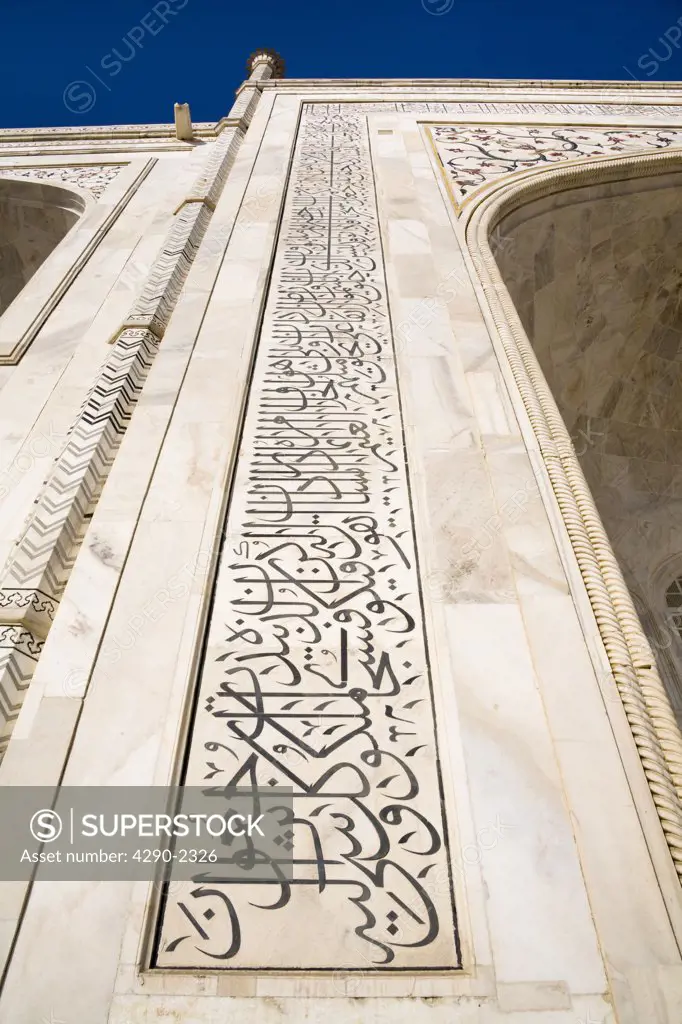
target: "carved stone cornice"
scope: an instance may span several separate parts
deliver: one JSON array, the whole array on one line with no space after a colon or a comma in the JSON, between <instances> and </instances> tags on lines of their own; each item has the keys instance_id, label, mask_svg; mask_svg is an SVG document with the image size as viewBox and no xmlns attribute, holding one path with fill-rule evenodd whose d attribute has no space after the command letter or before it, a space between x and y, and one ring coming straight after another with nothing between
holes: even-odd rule
<instances>
[{"instance_id":1,"label":"carved stone cornice","mask_svg":"<svg viewBox=\"0 0 682 1024\"><path fill-rule=\"evenodd\" d=\"M252 75L257 57L266 58L272 69L271 77L267 80L244 82L237 91L237 96L244 89L268 90L273 89L308 95L333 92L336 102L352 102L360 91L376 92L404 103L439 101L497 103L520 100L525 102L594 103L605 105L624 102L645 107L656 104L682 109L682 87L679 82L647 82L609 81L445 79L283 79L285 67L283 59L276 51L265 48L253 52L247 63L247 74ZM175 149L187 149L191 144L178 145L174 123L133 125L0 129L0 156L2 144L27 145L34 142L42 144L125 141L171 146ZM215 122L198 122L193 125L195 139L214 139L225 127L234 126L234 119L228 115Z\"/></svg>"}]
</instances>

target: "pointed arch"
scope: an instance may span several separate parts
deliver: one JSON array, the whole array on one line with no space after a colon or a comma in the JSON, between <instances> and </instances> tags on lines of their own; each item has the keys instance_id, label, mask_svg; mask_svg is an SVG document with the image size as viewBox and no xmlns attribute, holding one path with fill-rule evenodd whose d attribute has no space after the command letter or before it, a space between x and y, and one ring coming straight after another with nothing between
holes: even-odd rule
<instances>
[{"instance_id":1,"label":"pointed arch","mask_svg":"<svg viewBox=\"0 0 682 1024\"><path fill-rule=\"evenodd\" d=\"M682 736L652 650L581 465L577 451L528 332L528 318L516 306L497 263L490 239L496 231L522 221L532 203L547 211L574 203L576 190L596 198L600 189L613 187L634 193L645 178L652 187L682 183L682 152L669 149L662 153L580 161L570 166L529 173L520 180L491 187L470 209L465 228L466 248L478 283L482 306L514 403L534 449L540 452L536 470L550 486L544 490L554 496L563 531L572 548L610 668L611 678L615 681L678 876L682 880Z\"/></svg>"},{"instance_id":2,"label":"pointed arch","mask_svg":"<svg viewBox=\"0 0 682 1024\"><path fill-rule=\"evenodd\" d=\"M87 200L79 190L26 179L3 176L0 172L0 316L7 309L23 288L76 224L88 205Z\"/></svg>"}]
</instances>

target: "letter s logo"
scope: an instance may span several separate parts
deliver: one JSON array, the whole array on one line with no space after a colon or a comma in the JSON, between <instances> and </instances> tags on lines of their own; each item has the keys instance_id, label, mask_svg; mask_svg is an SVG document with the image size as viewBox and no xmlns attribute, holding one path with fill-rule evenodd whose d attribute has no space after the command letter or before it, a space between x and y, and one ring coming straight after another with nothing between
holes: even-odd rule
<instances>
[{"instance_id":1,"label":"letter s logo","mask_svg":"<svg viewBox=\"0 0 682 1024\"><path fill-rule=\"evenodd\" d=\"M60 816L54 811L50 809L43 809L35 813L32 817L30 823L30 830L33 837L40 842L52 842L61 834L63 826Z\"/></svg>"}]
</instances>

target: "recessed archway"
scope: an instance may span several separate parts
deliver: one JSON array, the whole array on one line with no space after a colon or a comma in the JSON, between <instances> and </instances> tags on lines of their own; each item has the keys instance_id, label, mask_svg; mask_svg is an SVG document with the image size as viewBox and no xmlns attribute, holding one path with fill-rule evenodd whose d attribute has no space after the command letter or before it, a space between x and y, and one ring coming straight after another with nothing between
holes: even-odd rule
<instances>
[{"instance_id":1,"label":"recessed archway","mask_svg":"<svg viewBox=\"0 0 682 1024\"><path fill-rule=\"evenodd\" d=\"M532 217L584 201L669 187L677 189L681 180L682 152L670 151L653 155L645 153L602 160L586 160L572 166L548 169L491 191L472 206L465 227L466 246L479 291L479 298L528 443L538 455L537 473L574 592L577 608L593 650L595 674L615 731L622 726L613 694L617 690L678 876L682 877L682 737L669 694L679 688L664 682L655 657L656 638L645 619L643 600L625 581L623 571L579 460L584 438L575 445L576 423L568 409L565 420L549 384L532 341L537 333L534 309L532 325L521 294L512 299L515 283L505 288L503 245L508 265L514 251L514 229ZM585 236L574 235L568 249L573 249L570 264L588 258ZM596 645L595 629L602 642L601 650ZM535 254L531 287L535 288ZM587 611L584 598L588 598L592 614ZM503 265L502 273L492 248ZM529 263L526 279L531 280Z\"/></svg>"},{"instance_id":2,"label":"recessed archway","mask_svg":"<svg viewBox=\"0 0 682 1024\"><path fill-rule=\"evenodd\" d=\"M682 552L682 176L669 175L574 188L530 202L502 219L495 234L494 254L501 273L564 420L624 576L635 601L678 718L682 718L682 652L677 641L662 643L670 635L656 567Z\"/></svg>"},{"instance_id":3,"label":"recessed archway","mask_svg":"<svg viewBox=\"0 0 682 1024\"><path fill-rule=\"evenodd\" d=\"M41 182L0 177L0 315L7 308L34 274L73 227L85 209L87 203L74 191Z\"/></svg>"}]
</instances>

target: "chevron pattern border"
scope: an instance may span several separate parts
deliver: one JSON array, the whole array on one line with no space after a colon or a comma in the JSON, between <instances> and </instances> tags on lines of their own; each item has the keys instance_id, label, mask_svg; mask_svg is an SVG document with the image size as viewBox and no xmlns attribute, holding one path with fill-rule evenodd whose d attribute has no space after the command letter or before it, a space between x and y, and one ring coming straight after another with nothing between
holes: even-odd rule
<instances>
[{"instance_id":1,"label":"chevron pattern border","mask_svg":"<svg viewBox=\"0 0 682 1024\"><path fill-rule=\"evenodd\" d=\"M211 154L204 170L199 176L185 201L187 203L203 203L214 208L223 188L229 171L229 161L226 166L223 158L225 151L237 150L244 136L244 132L240 129L225 129L219 140L221 146L217 145Z\"/></svg>"},{"instance_id":2,"label":"chevron pattern border","mask_svg":"<svg viewBox=\"0 0 682 1024\"><path fill-rule=\"evenodd\" d=\"M68 438L66 445L47 479L44 490L26 526L21 540L4 574L0 602L11 587L17 592L46 594L58 602L68 578L82 535L87 514L97 502L157 349L158 339L150 330L128 328L118 339ZM1 619L19 621L39 635L46 635L52 621L44 608L21 608L14 604L0 607Z\"/></svg>"},{"instance_id":3,"label":"chevron pattern border","mask_svg":"<svg viewBox=\"0 0 682 1024\"><path fill-rule=\"evenodd\" d=\"M9 742L10 736L86 530L189 271L196 256L237 153L260 92L242 93L234 105L244 112L244 124L223 133L213 146L207 163L181 206L140 294L114 340L114 344L80 410L23 531L0 577L0 759Z\"/></svg>"},{"instance_id":4,"label":"chevron pattern border","mask_svg":"<svg viewBox=\"0 0 682 1024\"><path fill-rule=\"evenodd\" d=\"M36 639L30 631L17 626L0 626L0 719L13 723L17 717L43 646L43 641ZM6 748L10 733L4 729L0 737L0 758Z\"/></svg>"}]
</instances>

